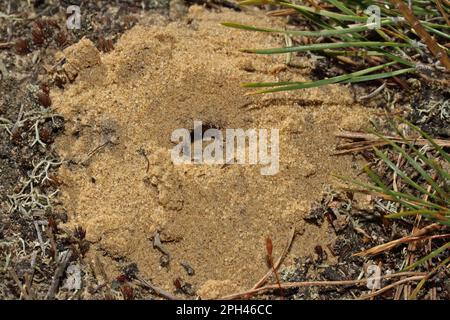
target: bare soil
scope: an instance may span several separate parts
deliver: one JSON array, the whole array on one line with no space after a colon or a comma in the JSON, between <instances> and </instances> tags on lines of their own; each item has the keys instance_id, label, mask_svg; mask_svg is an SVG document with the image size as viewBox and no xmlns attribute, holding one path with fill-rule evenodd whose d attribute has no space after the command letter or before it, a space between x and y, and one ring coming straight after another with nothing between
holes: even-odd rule
<instances>
[{"instance_id":1,"label":"bare soil","mask_svg":"<svg viewBox=\"0 0 450 320\"><path fill-rule=\"evenodd\" d=\"M113 260L122 259L136 262L141 273L166 290L172 289L174 280L187 275L182 264L187 263L196 271L188 280L203 298L212 298L248 288L268 271L265 261L265 239L270 236L275 245L274 256L279 256L293 227L300 233L291 250L292 257L311 255L317 244L328 245L334 236L324 228L305 224L303 219L308 212L313 201L320 200L326 185L335 185L332 174L357 174L358 164L350 157L332 157L336 141L333 134L338 129L357 129L367 124L368 109L355 104L348 89L334 86L295 93L264 96L245 96L245 90L239 87L239 82L272 81L279 79L305 79L309 74L308 62L298 58L297 67L285 67L282 57L252 57L238 51L245 47L271 47L279 45L282 39L225 28L219 22L228 21L275 26L283 21L272 21L259 12L238 13L225 9L219 13L212 13L198 6L193 6L186 17L176 22L137 26L123 35L112 52L102 55L89 40L84 40L64 51L64 72L77 80L63 90L53 90L51 95L55 110L66 119L66 132L56 141L56 151L70 163L61 167L59 175L65 183L61 190L61 199L69 214L69 227L80 225L86 228L88 240L93 243L92 254L101 251L112 277L122 272ZM169 156L174 145L170 140L172 130L180 128L193 129L195 119L217 129L234 128L280 128L280 172L273 176L261 176L259 166L174 165ZM152 238L159 235L171 260L161 262L165 254L152 247Z\"/></svg>"},{"instance_id":2,"label":"bare soil","mask_svg":"<svg viewBox=\"0 0 450 320\"><path fill-rule=\"evenodd\" d=\"M333 134L340 129L359 130L369 125L368 118L379 128L386 128L386 120L381 114L405 116L437 137L448 137L448 117L434 107L435 103L448 100L448 89L434 87L415 78L407 79L411 90L402 90L394 83L388 83L383 93L363 102L372 108L355 103L355 96L370 93L378 87L378 83L349 87L333 86L290 93L264 96L245 96L246 91L238 86L242 82L317 79L341 73L343 66L335 59L321 59L309 54L294 55L288 67L283 56L272 57L247 55L239 52L241 48L281 46L284 38L227 29L218 24L225 20L267 26L283 27L286 22L302 29L306 22L293 16L285 20L268 18L261 12L238 8L225 0L194 0L96 1L74 0L69 3L81 5L83 16L81 30L67 30L65 26L67 1L7 1L0 2L0 12L8 16L0 18L0 236L0 299L153 299L161 297L135 277L150 281L180 298L212 298L250 288L269 270L266 261L266 238L270 236L274 246L273 258L279 257L293 227L297 231L293 245L279 270L280 281L354 280L364 275L368 265L376 264L386 273L400 271L409 252L403 245L374 257L354 257L354 253L410 234L412 226L408 221L388 221L382 217L389 212L389 202L348 192L336 192L340 186L331 174L358 175L362 159L377 167L380 175L389 182L391 171L378 165L371 152L342 157L332 156L337 142ZM193 129L193 120L201 120L210 128L280 128L280 173L270 177L260 176L260 166L174 166L170 160L170 133L177 128ZM257 298L320 299L354 299L370 292L365 286L310 287L267 292ZM450 299L449 272L442 271L426 282L419 299ZM378 295L377 299L399 298L403 288L398 287ZM428 246L420 245L413 254L426 255ZM44 175L40 178L31 178L37 167ZM41 200L27 202L36 191ZM68 252L72 253L66 264L61 258ZM56 163L43 170L38 164ZM50 199L49 204L42 209L42 199ZM60 169L59 164L62 158L67 161ZM37 179L30 188L30 179Z\"/></svg>"}]
</instances>

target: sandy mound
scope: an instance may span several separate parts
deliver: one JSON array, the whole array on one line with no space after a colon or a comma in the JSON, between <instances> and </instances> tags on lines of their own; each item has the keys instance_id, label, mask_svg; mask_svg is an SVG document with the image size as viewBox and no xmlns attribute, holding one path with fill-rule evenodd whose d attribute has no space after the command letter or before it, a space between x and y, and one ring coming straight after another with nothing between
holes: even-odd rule
<instances>
[{"instance_id":1,"label":"sandy mound","mask_svg":"<svg viewBox=\"0 0 450 320\"><path fill-rule=\"evenodd\" d=\"M70 224L84 226L96 252L101 252L108 261L108 272L120 272L114 268L122 261L136 262L143 275L167 290L174 291L173 282L178 276L193 284L206 297L210 291L216 296L252 286L268 270L265 261L265 239L270 235L274 244L274 256L278 257L293 226L300 232L291 251L292 255L299 256L310 253L317 244L327 245L333 237L325 229L304 225L302 219L313 201L319 199L326 185L333 183L330 173L350 174L356 170L351 158L331 156L336 142L332 134L339 128L359 128L364 121L367 110L353 104L351 96L344 87L335 86L298 92L264 96L244 96L245 90L239 87L240 82L304 79L307 74L307 62L299 59L297 68L283 66L284 57L253 56L240 53L238 49L248 47L269 47L282 45L282 38L229 29L219 25L219 21L237 21L259 25L277 25L260 13L210 13L199 7L192 7L186 20L159 26L138 26L125 34L110 54L100 54L87 39L65 50L67 75L76 80L63 91L54 91L52 96L56 109L68 120L66 134L58 140L57 147L62 157L73 161L59 171L66 184L62 189L62 200L70 216ZM193 129L195 119L213 128L280 128L280 169L278 175L262 176L258 165L173 165L169 152L174 146L170 139L172 131L178 128ZM158 231L165 250L170 254L170 263L166 267L160 251L152 247L152 239ZM195 271L195 275L188 276L182 262L190 265Z\"/></svg>"}]
</instances>

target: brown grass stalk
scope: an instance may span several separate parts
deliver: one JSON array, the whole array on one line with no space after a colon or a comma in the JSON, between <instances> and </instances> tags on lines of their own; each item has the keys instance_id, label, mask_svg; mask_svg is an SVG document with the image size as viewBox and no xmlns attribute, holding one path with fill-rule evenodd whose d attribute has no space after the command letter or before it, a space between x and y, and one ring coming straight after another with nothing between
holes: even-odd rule
<instances>
[{"instance_id":1,"label":"brown grass stalk","mask_svg":"<svg viewBox=\"0 0 450 320\"><path fill-rule=\"evenodd\" d=\"M430 51L437 59L441 61L442 65L450 72L450 60L447 54L439 45L435 40L426 30L415 16L410 8L401 0L390 0L390 2L394 4L411 26L421 38L427 46Z\"/></svg>"},{"instance_id":2,"label":"brown grass stalk","mask_svg":"<svg viewBox=\"0 0 450 320\"><path fill-rule=\"evenodd\" d=\"M366 284L371 279L367 278L356 280L329 281L313 281L282 283L280 285L283 289L296 288L302 287L323 286L350 286L352 285L361 286ZM278 283L274 285L269 285L259 288L233 294L226 296L220 298L220 300L230 300L249 297L253 295L260 294L270 291L279 289ZM423 279L426 275L426 273L414 272L401 272L394 274L388 274L380 277L380 279L386 279L391 278L402 277L406 276L415 277L414 280L419 280Z\"/></svg>"}]
</instances>

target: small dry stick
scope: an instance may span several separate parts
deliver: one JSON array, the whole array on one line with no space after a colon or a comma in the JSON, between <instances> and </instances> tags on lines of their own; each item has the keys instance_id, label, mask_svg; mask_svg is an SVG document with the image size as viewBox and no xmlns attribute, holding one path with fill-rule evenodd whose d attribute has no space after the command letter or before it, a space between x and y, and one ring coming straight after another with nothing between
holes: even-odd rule
<instances>
[{"instance_id":1,"label":"small dry stick","mask_svg":"<svg viewBox=\"0 0 450 320\"><path fill-rule=\"evenodd\" d=\"M86 157L81 163L82 165L86 165L91 158L102 149L106 147L109 143L114 144L109 140L98 146L88 153Z\"/></svg>"},{"instance_id":2,"label":"small dry stick","mask_svg":"<svg viewBox=\"0 0 450 320\"><path fill-rule=\"evenodd\" d=\"M390 0L390 2L394 4L400 12L425 43L430 51L437 59L441 61L442 65L447 68L448 71L450 71L450 60L447 54L438 44L434 39L426 30L415 16L411 9L401 0Z\"/></svg>"},{"instance_id":3,"label":"small dry stick","mask_svg":"<svg viewBox=\"0 0 450 320\"><path fill-rule=\"evenodd\" d=\"M301 282L281 283L280 286L284 289L304 287L323 286L341 286L358 285L362 285L366 284L371 279L367 278L356 280L330 281L311 281ZM268 291L275 290L279 288L277 284L275 285L269 285L256 289L251 289L247 291L229 295L220 298L220 300L227 300L236 299L249 296L250 295L260 294ZM426 273L414 272L402 272L400 273L392 274L388 274L380 277L380 279L386 279L390 278L407 276L416 277L420 280L427 275Z\"/></svg>"},{"instance_id":4,"label":"small dry stick","mask_svg":"<svg viewBox=\"0 0 450 320\"><path fill-rule=\"evenodd\" d=\"M180 299L166 291L154 285L148 281L144 279L139 275L137 275L136 278L139 284L142 286L152 290L152 291L161 296L167 299L172 300L180 300Z\"/></svg>"},{"instance_id":5,"label":"small dry stick","mask_svg":"<svg viewBox=\"0 0 450 320\"><path fill-rule=\"evenodd\" d=\"M28 294L30 299L33 300L35 299L35 297L34 293L32 289L32 275L28 273L25 273L24 277L25 283L25 289Z\"/></svg>"},{"instance_id":6,"label":"small dry stick","mask_svg":"<svg viewBox=\"0 0 450 320\"><path fill-rule=\"evenodd\" d=\"M445 9L442 4L440 0L435 0L436 4L438 8L438 9L445 20L450 27L450 20L446 12L445 13Z\"/></svg>"},{"instance_id":7,"label":"small dry stick","mask_svg":"<svg viewBox=\"0 0 450 320\"><path fill-rule=\"evenodd\" d=\"M375 146L380 147L390 143L380 138L373 134L361 132L344 131L336 132L335 136L339 138L357 140L364 140L344 144L336 147L337 151L333 155L339 155L361 151L371 149ZM422 146L429 145L429 141L427 139L419 138L408 138L404 139L398 136L389 136L385 135L384 138L403 145L403 144L410 143L417 146ZM441 147L450 147L450 140L446 139L436 139L435 143Z\"/></svg>"},{"instance_id":8,"label":"small dry stick","mask_svg":"<svg viewBox=\"0 0 450 320\"><path fill-rule=\"evenodd\" d=\"M294 9L281 9L277 10L270 11L265 15L275 17L280 17L292 15L296 15L298 12Z\"/></svg>"},{"instance_id":9,"label":"small dry stick","mask_svg":"<svg viewBox=\"0 0 450 320\"><path fill-rule=\"evenodd\" d=\"M381 86L376 89L372 92L367 95L363 96L358 99L358 101L361 101L373 98L374 97L380 93L386 86L386 82L383 82Z\"/></svg>"},{"instance_id":10,"label":"small dry stick","mask_svg":"<svg viewBox=\"0 0 450 320\"><path fill-rule=\"evenodd\" d=\"M150 168L150 162L149 160L146 152L145 149L141 148L138 151L138 153L144 157L146 161L146 173L148 173Z\"/></svg>"},{"instance_id":11,"label":"small dry stick","mask_svg":"<svg viewBox=\"0 0 450 320\"><path fill-rule=\"evenodd\" d=\"M12 47L14 44L14 42L6 42L4 43L0 43L0 49L3 49Z\"/></svg>"},{"instance_id":12,"label":"small dry stick","mask_svg":"<svg viewBox=\"0 0 450 320\"><path fill-rule=\"evenodd\" d=\"M281 255L274 265L274 269L277 270L281 264L283 260L287 254L291 246L295 236L295 232L296 232L295 228L292 228L287 244ZM252 289L257 289L264 285L265 284L272 273L272 270L269 270L254 286Z\"/></svg>"},{"instance_id":13,"label":"small dry stick","mask_svg":"<svg viewBox=\"0 0 450 320\"><path fill-rule=\"evenodd\" d=\"M29 296L27 291L26 291L25 287L21 282L18 277L16 271L12 269L10 269L9 272L11 276L16 283L20 290L24 299L26 300L30 300L30 296Z\"/></svg>"},{"instance_id":14,"label":"small dry stick","mask_svg":"<svg viewBox=\"0 0 450 320\"><path fill-rule=\"evenodd\" d=\"M408 250L407 255L405 262L409 265L413 263L414 261L415 256L414 252L416 249L416 244L415 242L411 242L408 246ZM396 288L395 298L399 298L402 292L403 291L405 299L407 300L410 295L410 288L409 284L404 284L406 285L401 285ZM413 228L411 232L411 236L421 231L421 229L419 228L422 217L421 215L416 215ZM430 193L433 186L429 185L426 192ZM424 201L428 201L428 194L425 194L424 199ZM433 180L437 179L434 175Z\"/></svg>"},{"instance_id":15,"label":"small dry stick","mask_svg":"<svg viewBox=\"0 0 450 320\"><path fill-rule=\"evenodd\" d=\"M370 255L374 255L391 249L403 243L409 243L417 241L422 240L428 239L428 237L422 237L427 233L434 230L441 228L442 226L436 223L434 223L426 227L416 231L411 235L403 237L399 239L393 240L387 243L382 244L371 248L367 250L354 254L354 256L361 256L359 257ZM441 235L436 236L431 237L441 237ZM447 234L443 236L448 236Z\"/></svg>"},{"instance_id":16,"label":"small dry stick","mask_svg":"<svg viewBox=\"0 0 450 320\"><path fill-rule=\"evenodd\" d=\"M50 300L54 299L55 296L59 287L60 280L64 273L66 269L72 255L72 250L69 249L66 253L62 254L61 258L59 260L59 264L55 272L51 285L45 298L46 300Z\"/></svg>"},{"instance_id":17,"label":"small dry stick","mask_svg":"<svg viewBox=\"0 0 450 320\"><path fill-rule=\"evenodd\" d=\"M45 255L45 244L43 240L42 235L40 230L40 226L39 226L37 221L33 221L34 225L37 234L37 238L42 251L42 254Z\"/></svg>"},{"instance_id":18,"label":"small dry stick","mask_svg":"<svg viewBox=\"0 0 450 320\"><path fill-rule=\"evenodd\" d=\"M398 286L402 284L407 283L413 281L417 281L421 280L426 276L422 275L419 275L421 276L412 276L408 278L402 279L398 281L384 287L374 292L360 297L359 300L363 300L371 298L376 296L382 293Z\"/></svg>"},{"instance_id":19,"label":"small dry stick","mask_svg":"<svg viewBox=\"0 0 450 320\"><path fill-rule=\"evenodd\" d=\"M273 245L272 241L270 237L267 237L266 242L266 246L267 256L266 256L269 267L272 271L273 275L274 273L275 278L281 292L280 280L277 271L274 266L273 259Z\"/></svg>"},{"instance_id":20,"label":"small dry stick","mask_svg":"<svg viewBox=\"0 0 450 320\"><path fill-rule=\"evenodd\" d=\"M162 244L159 232L156 232L156 233L153 239L153 248L155 248L159 250L159 251L165 255L170 258L171 255L170 254L167 250Z\"/></svg>"}]
</instances>

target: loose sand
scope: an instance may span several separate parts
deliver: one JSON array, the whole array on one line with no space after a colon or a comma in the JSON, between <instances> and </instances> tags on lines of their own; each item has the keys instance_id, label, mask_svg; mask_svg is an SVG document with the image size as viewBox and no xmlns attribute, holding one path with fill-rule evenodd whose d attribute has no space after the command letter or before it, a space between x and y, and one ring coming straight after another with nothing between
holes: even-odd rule
<instances>
[{"instance_id":1,"label":"loose sand","mask_svg":"<svg viewBox=\"0 0 450 320\"><path fill-rule=\"evenodd\" d=\"M310 254L318 243L325 247L334 238L325 225L321 228L303 224L303 219L313 201L319 200L326 186L337 184L330 174L354 175L358 165L349 157L332 157L336 141L333 135L339 128L358 129L366 124L368 110L355 104L348 90L340 85L289 93L261 96L244 96L246 90L239 87L239 82L290 80L307 80L309 71L307 58L296 57L297 67L285 67L285 56L257 56L241 53L238 49L252 47L275 47L283 44L283 38L231 29L218 25L222 21L234 21L262 26L279 26L284 20L272 20L257 12L243 13L228 11L214 14L194 5L183 21L137 26L122 36L113 52L101 55L89 40L84 40L64 51L66 73L75 81L64 90L51 92L55 107L67 120L66 132L57 142L57 150L64 159L73 161L60 169L60 174L65 183L61 191L61 199L70 216L69 228L79 224L86 228L88 239L93 242L90 255L97 254L106 262L107 273L118 275L119 261L136 262L143 276L169 291L174 291L173 282L178 276L193 284L203 298L211 298L250 287L268 270L265 261L265 238L270 236L274 244L274 257L279 256L292 228L296 227L299 233L290 252L290 257ZM170 156L172 130L179 128L193 129L193 120L200 120L215 128L280 128L280 172L273 176L260 175L260 166L240 165L217 166L205 165L173 165ZM169 268L160 266L161 251L153 248L151 238L158 233L171 258ZM187 262L195 271L194 276L188 276L180 262Z\"/></svg>"}]
</instances>

